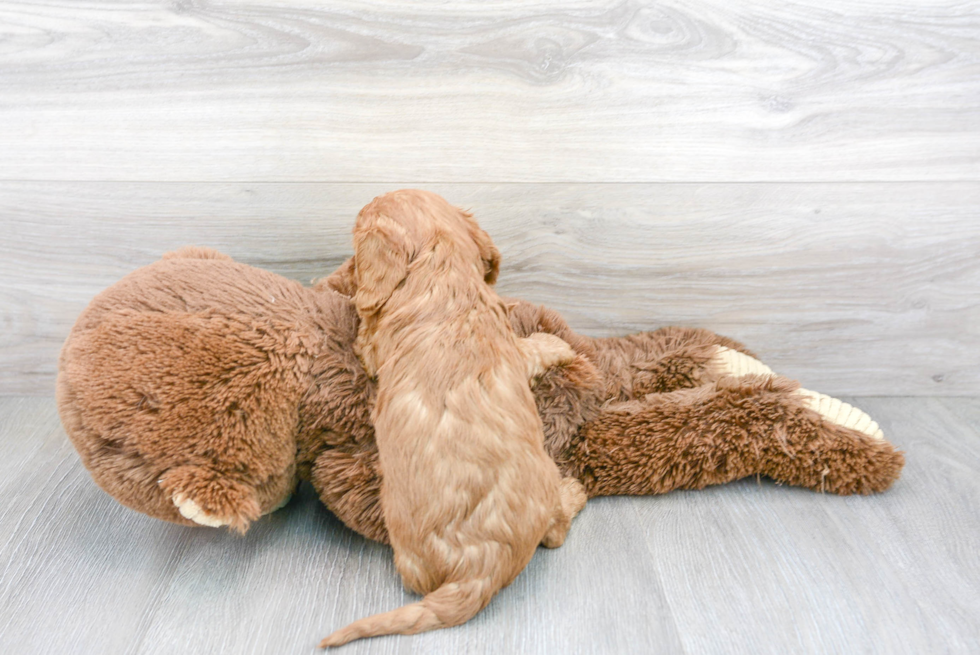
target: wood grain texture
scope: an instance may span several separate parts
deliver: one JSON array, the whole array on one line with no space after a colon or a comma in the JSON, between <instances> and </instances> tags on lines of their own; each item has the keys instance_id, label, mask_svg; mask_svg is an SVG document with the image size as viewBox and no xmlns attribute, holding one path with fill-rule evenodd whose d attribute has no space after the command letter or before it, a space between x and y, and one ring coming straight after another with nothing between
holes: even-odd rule
<instances>
[{"instance_id":1,"label":"wood grain texture","mask_svg":"<svg viewBox=\"0 0 980 655\"><path fill-rule=\"evenodd\" d=\"M637 522L647 530L652 564L659 574L683 637L685 652L767 652L853 653L972 652L980 639L980 582L975 556L980 548L980 527L973 509L980 498L980 401L973 399L864 398L858 404L881 419L886 434L906 452L907 465L897 486L882 496L840 498L767 485L739 494L724 486L686 494L682 510L670 514L654 503L633 501ZM678 543L692 544L685 550Z\"/></svg>"},{"instance_id":2,"label":"wood grain texture","mask_svg":"<svg viewBox=\"0 0 980 655\"><path fill-rule=\"evenodd\" d=\"M908 464L898 485L881 496L842 498L750 480L705 490L644 498L604 498L591 501L575 523L565 546L552 552L540 548L528 568L475 619L462 627L411 637L389 637L351 644L344 653L689 653L972 653L980 639L980 570L975 564L980 541L980 399L866 398L859 402L906 453ZM306 488L284 509L259 521L243 539L217 530L184 528L155 521L121 507L94 486L60 429L52 399L0 399L0 648L7 653L231 654L314 653L317 640L349 620L400 605L413 597L402 590L388 548L362 540L335 520Z\"/></svg>"},{"instance_id":3,"label":"wood grain texture","mask_svg":"<svg viewBox=\"0 0 980 655\"><path fill-rule=\"evenodd\" d=\"M870 184L429 185L454 203L473 209L504 255L498 291L559 309L576 330L598 336L627 333L669 325L701 326L743 341L778 371L826 393L865 395L967 395L980 394L980 183ZM0 394L52 393L59 349L75 318L95 293L165 252L187 244L209 245L246 262L305 282L333 271L350 253L350 230L358 208L393 185L114 183L62 183L0 182L0 316Z\"/></svg>"},{"instance_id":4,"label":"wood grain texture","mask_svg":"<svg viewBox=\"0 0 980 655\"><path fill-rule=\"evenodd\" d=\"M313 2L309 0L73 2L69 0L4 0L0 10L0 180L437 182L872 181L976 180L980 175L980 2L840 0L737 4L722 0L568 2L507 0L484 3L426 2Z\"/></svg>"}]
</instances>

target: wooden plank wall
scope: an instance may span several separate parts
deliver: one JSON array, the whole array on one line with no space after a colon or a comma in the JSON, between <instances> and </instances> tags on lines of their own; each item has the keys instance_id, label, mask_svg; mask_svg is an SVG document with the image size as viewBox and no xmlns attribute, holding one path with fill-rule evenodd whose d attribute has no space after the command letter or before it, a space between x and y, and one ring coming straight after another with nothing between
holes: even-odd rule
<instances>
[{"instance_id":1,"label":"wooden plank wall","mask_svg":"<svg viewBox=\"0 0 980 655\"><path fill-rule=\"evenodd\" d=\"M217 247L246 262L305 281L327 273L350 253L349 230L357 210L379 192L407 186L430 188L473 210L505 255L500 291L556 307L582 332L604 336L674 324L703 326L745 341L776 369L825 392L846 395L977 395L980 384L980 2L902 2L810 0L795 3L502 1L486 2L141 1L0 1L0 394L51 394L58 350L74 318L94 294L131 270L186 242Z\"/></svg>"}]
</instances>

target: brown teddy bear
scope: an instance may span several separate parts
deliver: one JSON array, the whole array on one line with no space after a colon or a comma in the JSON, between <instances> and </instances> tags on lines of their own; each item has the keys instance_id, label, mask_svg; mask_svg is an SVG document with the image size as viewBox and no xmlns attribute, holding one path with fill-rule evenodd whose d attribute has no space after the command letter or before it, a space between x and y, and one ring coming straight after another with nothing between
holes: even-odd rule
<instances>
[{"instance_id":1,"label":"brown teddy bear","mask_svg":"<svg viewBox=\"0 0 980 655\"><path fill-rule=\"evenodd\" d=\"M154 517L187 525L227 526L243 532L251 522L285 504L300 479L310 480L324 504L347 525L372 540L388 540L378 501L381 479L370 416L374 387L352 350L359 320L350 299L351 262L311 288L206 249L186 247L134 272L97 296L77 320L63 349L57 385L58 407L66 430L95 481L122 504ZM620 338L590 338L574 334L556 312L514 300L508 310L518 337L544 331L564 339L579 355L571 364L551 369L535 382L533 390L544 425L546 448L564 474L579 478L590 496L663 493L675 489L695 489L762 474L776 481L841 494L878 492L887 489L898 477L905 461L866 414L834 399L800 389L796 382L776 376L739 343L700 329L667 328ZM495 277L499 261L486 262Z\"/></svg>"}]
</instances>

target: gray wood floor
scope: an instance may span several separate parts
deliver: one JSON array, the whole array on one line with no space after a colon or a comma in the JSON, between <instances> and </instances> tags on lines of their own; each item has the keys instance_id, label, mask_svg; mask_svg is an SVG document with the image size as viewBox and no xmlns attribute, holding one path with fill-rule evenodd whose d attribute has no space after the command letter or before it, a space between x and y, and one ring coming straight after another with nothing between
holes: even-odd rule
<instances>
[{"instance_id":1,"label":"gray wood floor","mask_svg":"<svg viewBox=\"0 0 980 655\"><path fill-rule=\"evenodd\" d=\"M907 452L908 466L896 487L879 496L842 498L750 480L697 492L680 492L658 497L599 499L588 503L561 550L540 549L525 572L468 625L413 637L387 637L349 645L344 653L934 653L976 653L980 632L980 399L864 398L857 403L875 416L891 439ZM282 510L258 522L244 538L211 529L182 528L149 519L117 505L94 485L62 432L51 398L0 399L0 651L7 653L176 653L193 654L314 653L317 640L352 619L398 606L413 598L402 590L387 548L368 542L341 526L305 488Z\"/></svg>"}]
</instances>

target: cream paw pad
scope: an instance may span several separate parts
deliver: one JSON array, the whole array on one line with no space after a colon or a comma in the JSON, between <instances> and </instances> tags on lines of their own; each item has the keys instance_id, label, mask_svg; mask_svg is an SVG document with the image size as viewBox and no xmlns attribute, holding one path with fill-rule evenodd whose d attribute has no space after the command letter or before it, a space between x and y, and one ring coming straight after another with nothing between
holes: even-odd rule
<instances>
[{"instance_id":1,"label":"cream paw pad","mask_svg":"<svg viewBox=\"0 0 980 655\"><path fill-rule=\"evenodd\" d=\"M867 414L861 410L841 400L810 390L801 388L794 393L805 397L807 407L820 414L824 419L841 426L860 432L876 439L884 439L884 435L878 424Z\"/></svg>"},{"instance_id":2,"label":"cream paw pad","mask_svg":"<svg viewBox=\"0 0 980 655\"><path fill-rule=\"evenodd\" d=\"M741 377L748 375L775 375L774 371L760 361L741 352L722 346L718 346L717 351L712 361L724 376Z\"/></svg>"},{"instance_id":3,"label":"cream paw pad","mask_svg":"<svg viewBox=\"0 0 980 655\"><path fill-rule=\"evenodd\" d=\"M231 521L230 519L218 517L207 513L193 500L183 494L177 494L172 499L175 505L182 516L203 526L210 527L222 527L230 525ZM272 513L285 506L291 499L293 495L289 494L284 497L277 505L262 514L267 515Z\"/></svg>"},{"instance_id":4,"label":"cream paw pad","mask_svg":"<svg viewBox=\"0 0 980 655\"><path fill-rule=\"evenodd\" d=\"M177 494L172 499L175 505L182 516L200 525L210 527L221 527L229 525L232 520L211 515L204 511L194 500L189 498L183 494Z\"/></svg>"}]
</instances>

